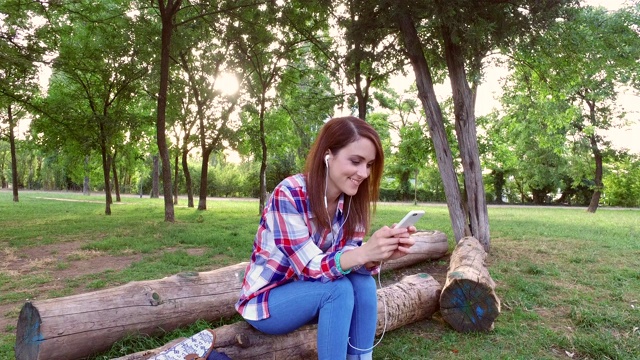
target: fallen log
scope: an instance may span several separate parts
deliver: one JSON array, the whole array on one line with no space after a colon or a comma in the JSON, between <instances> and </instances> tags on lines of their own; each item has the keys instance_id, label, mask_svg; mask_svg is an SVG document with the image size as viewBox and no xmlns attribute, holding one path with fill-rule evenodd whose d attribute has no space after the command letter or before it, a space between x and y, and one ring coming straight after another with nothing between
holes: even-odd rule
<instances>
[{"instance_id":1,"label":"fallen log","mask_svg":"<svg viewBox=\"0 0 640 360\"><path fill-rule=\"evenodd\" d=\"M163 330L168 331L191 324L200 319L213 320L231 316L234 312L233 304L237 301L239 289L247 263L242 263L204 273L184 273L157 280L133 282L114 288L65 297L25 303L20 313L16 333L16 344L15 351L17 360L78 359L108 349L117 341L129 334L141 333L146 334L155 334Z\"/></svg>"},{"instance_id":2,"label":"fallen log","mask_svg":"<svg viewBox=\"0 0 640 360\"><path fill-rule=\"evenodd\" d=\"M495 318L500 314L500 301L495 292L495 283L491 277L485 265L486 253L479 241L473 237L465 237L459 241L452 253L445 283L440 298L440 311L444 320L456 330L461 332L486 331L493 329Z\"/></svg>"},{"instance_id":3,"label":"fallen log","mask_svg":"<svg viewBox=\"0 0 640 360\"><path fill-rule=\"evenodd\" d=\"M266 335L256 330L244 321L241 321L214 329L216 351L223 352L233 359L238 360L286 359L290 360L316 358L317 354L316 338L317 334L317 325L308 325L286 335ZM424 319L430 318L438 309L438 300L441 289L441 285L430 275L422 273L405 277L397 283L378 290L378 319L376 332L379 337L385 328L385 302L386 304L386 331L390 331L411 323ZM165 346L128 355L111 360L146 360L175 344L175 340Z\"/></svg>"},{"instance_id":4,"label":"fallen log","mask_svg":"<svg viewBox=\"0 0 640 360\"><path fill-rule=\"evenodd\" d=\"M18 319L15 351L17 360L79 359L109 349L114 343L130 334L156 334L191 324L198 320L215 321L236 315L234 305L238 297L247 262L210 271L184 273L157 280L133 282L118 287L65 297L24 303ZM446 236L440 232L420 232L416 237L415 254L411 255L414 262L436 259L444 255L448 246ZM390 261L384 265L386 269L408 266Z\"/></svg>"}]
</instances>

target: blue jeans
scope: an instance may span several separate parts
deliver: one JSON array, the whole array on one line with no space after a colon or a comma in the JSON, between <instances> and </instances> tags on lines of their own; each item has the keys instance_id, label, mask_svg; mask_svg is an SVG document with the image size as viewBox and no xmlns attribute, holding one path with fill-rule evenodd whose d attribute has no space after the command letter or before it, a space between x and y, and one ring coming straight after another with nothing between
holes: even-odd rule
<instances>
[{"instance_id":1,"label":"blue jeans","mask_svg":"<svg viewBox=\"0 0 640 360\"><path fill-rule=\"evenodd\" d=\"M253 327L262 332L276 335L289 333L306 324L318 322L317 338L318 360L328 360L346 359L349 353L348 359L371 359L372 348L375 335L377 319L377 297L375 280L372 276L355 273L351 273L344 277L327 283L307 281L293 281L270 290L268 301L270 318L256 321L247 320Z\"/></svg>"}]
</instances>

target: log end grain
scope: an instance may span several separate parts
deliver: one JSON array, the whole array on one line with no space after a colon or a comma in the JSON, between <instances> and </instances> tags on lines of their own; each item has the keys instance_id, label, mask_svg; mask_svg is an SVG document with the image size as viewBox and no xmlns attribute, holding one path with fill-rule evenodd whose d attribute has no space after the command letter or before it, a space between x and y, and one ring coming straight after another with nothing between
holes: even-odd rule
<instances>
[{"instance_id":1,"label":"log end grain","mask_svg":"<svg viewBox=\"0 0 640 360\"><path fill-rule=\"evenodd\" d=\"M442 292L440 298L440 311L443 319L459 332L469 332L488 331L493 329L494 321L500 313L500 302L492 288L468 279L461 278L452 280L450 284Z\"/></svg>"},{"instance_id":2,"label":"log end grain","mask_svg":"<svg viewBox=\"0 0 640 360\"><path fill-rule=\"evenodd\" d=\"M33 306L31 302L26 302L23 306L19 315L16 333L15 355L17 360L28 359L37 359L39 355L40 345L44 339L41 329L42 320L37 308Z\"/></svg>"}]
</instances>

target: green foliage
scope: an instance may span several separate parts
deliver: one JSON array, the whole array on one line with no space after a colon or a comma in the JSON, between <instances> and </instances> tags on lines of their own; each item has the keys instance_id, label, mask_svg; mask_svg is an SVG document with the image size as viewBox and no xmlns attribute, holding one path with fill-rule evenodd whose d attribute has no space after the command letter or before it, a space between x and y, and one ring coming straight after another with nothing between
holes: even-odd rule
<instances>
[{"instance_id":1,"label":"green foliage","mask_svg":"<svg viewBox=\"0 0 640 360\"><path fill-rule=\"evenodd\" d=\"M611 158L606 154L611 145L599 135L602 131L624 123L625 112L614 104L622 85L638 85L634 81L639 69L636 60L640 43L640 37L633 29L640 24L637 9L629 8L615 12L608 12L603 8L584 7L567 11L562 19L555 20L547 31L519 44L511 54L513 70L503 99L504 115L499 120L495 115L487 123L488 135L485 141L486 158L495 175L493 183L504 187L504 176L512 176L517 184L514 189L521 192L520 197L539 204L559 191L562 195L557 201L565 203L588 203L587 195L600 187L602 177L597 170L604 152L604 160Z\"/></svg>"},{"instance_id":2,"label":"green foliage","mask_svg":"<svg viewBox=\"0 0 640 360\"><path fill-rule=\"evenodd\" d=\"M631 156L627 155L622 157L616 161L613 161L608 167L608 171L603 180L605 187L605 195L604 200L605 204L612 206L633 207L640 207L640 182L637 180L640 179L640 158L637 156Z\"/></svg>"}]
</instances>

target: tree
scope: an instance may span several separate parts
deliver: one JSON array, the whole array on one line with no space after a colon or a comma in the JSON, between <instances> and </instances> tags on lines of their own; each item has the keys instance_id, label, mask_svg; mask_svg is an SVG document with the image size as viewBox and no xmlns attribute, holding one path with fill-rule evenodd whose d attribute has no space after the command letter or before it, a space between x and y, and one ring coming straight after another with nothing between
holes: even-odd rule
<instances>
[{"instance_id":1,"label":"tree","mask_svg":"<svg viewBox=\"0 0 640 360\"><path fill-rule=\"evenodd\" d=\"M272 132L273 139L267 139L270 144L270 148L278 154L284 156L285 153L295 153L297 158L297 170L302 169L310 148L323 122L333 116L335 107L341 102L342 96L332 89L332 79L326 71L328 59L318 52L315 46L310 44L300 48L298 58L290 62L283 72L281 81L277 87L279 99L277 112L282 113L279 133ZM282 141L278 144L277 139L290 139Z\"/></svg>"},{"instance_id":2,"label":"tree","mask_svg":"<svg viewBox=\"0 0 640 360\"><path fill-rule=\"evenodd\" d=\"M184 96L180 96L181 102L179 119L174 126L177 133L179 129L182 133L181 146L180 150L182 171L184 176L187 195L187 205L190 209L194 207L193 190L191 175L188 164L188 155L192 147L196 137L192 135L193 130L197 123L197 119L195 115L188 105L190 102L189 98L191 94L187 91L185 91ZM186 85L179 88L185 89ZM176 133L176 138L179 138L177 134Z\"/></svg>"},{"instance_id":3,"label":"tree","mask_svg":"<svg viewBox=\"0 0 640 360\"><path fill-rule=\"evenodd\" d=\"M489 226L476 131L475 108L475 93L481 78L482 60L491 50L513 42L517 38L546 25L549 20L554 18L566 1L500 1L491 3L462 1L447 2L436 0L417 5L402 2L389 9L383 9L393 16L404 41L406 52L413 66L420 98L424 107L444 184L455 237L457 241L467 235L474 235L488 252L490 244ZM446 67L453 97L456 137L464 176L464 203L460 194L449 147L446 141L442 114L433 89L432 72L442 66Z\"/></svg>"},{"instance_id":4,"label":"tree","mask_svg":"<svg viewBox=\"0 0 640 360\"><path fill-rule=\"evenodd\" d=\"M276 2L252 10L246 9L239 15L241 20L233 31L235 35L234 45L243 57L241 66L246 69L246 88L249 97L258 104L254 107L247 107L254 115L257 122L260 151L257 155L261 162L260 171L260 192L259 213L264 208L266 200L267 184L267 172L268 149L265 123L267 114L270 109L275 107L277 100L270 90L274 89L280 83L282 75L286 67L299 56L299 50L305 45L307 38L301 34L300 27L305 24L305 31L313 33L310 29L324 27L325 23L314 18L312 8L309 12L300 7L294 7L295 3L286 3L279 6Z\"/></svg>"},{"instance_id":5,"label":"tree","mask_svg":"<svg viewBox=\"0 0 640 360\"><path fill-rule=\"evenodd\" d=\"M344 79L338 79L345 82L354 89L355 99L349 101L351 107L356 109L358 117L365 120L372 107L370 96L373 88L383 88L391 75L398 72L404 67L407 60L402 55L401 46L394 31L393 27L381 26L379 8L368 1L346 0L332 4L332 8L336 22L342 33L335 41L337 49L333 51L335 57L338 61L340 71L335 72L344 74ZM356 106L351 106L354 101ZM344 54L336 55L344 51Z\"/></svg>"},{"instance_id":6,"label":"tree","mask_svg":"<svg viewBox=\"0 0 640 360\"><path fill-rule=\"evenodd\" d=\"M414 22L408 9L399 9L396 14L398 26L403 36L407 56L412 64L416 77L416 82L418 90L418 96L426 113L430 136L433 142L438 165L443 182L452 226L456 242L466 236L471 234L462 205L457 177L454 170L452 153L447 140L441 108L436 98L431 68L428 63Z\"/></svg>"},{"instance_id":7,"label":"tree","mask_svg":"<svg viewBox=\"0 0 640 360\"><path fill-rule=\"evenodd\" d=\"M159 87L157 98L156 138L162 164L162 174L164 190L165 216L165 221L174 222L174 214L171 183L171 171L169 153L169 147L167 143L166 132L167 123L166 119L168 90L170 78L170 70L172 51L172 41L174 32L178 27L191 25L206 18L222 14L230 14L239 9L251 10L267 1L243 1L225 2L212 4L204 3L197 6L186 5L182 8L182 0L157 0L161 26L161 39L159 79ZM229 21L229 17L221 21Z\"/></svg>"},{"instance_id":8,"label":"tree","mask_svg":"<svg viewBox=\"0 0 640 360\"><path fill-rule=\"evenodd\" d=\"M624 153L615 155L613 160L608 163L608 175L606 172L603 181L605 186L604 199L607 205L611 206L640 207L640 183L638 180L640 177L640 156Z\"/></svg>"},{"instance_id":9,"label":"tree","mask_svg":"<svg viewBox=\"0 0 640 360\"><path fill-rule=\"evenodd\" d=\"M162 172L164 196L165 214L165 222L174 222L175 218L172 195L171 178L171 170L168 146L166 136L166 117L167 97L169 81L169 74L171 42L175 26L175 18L182 4L182 0L157 0L158 2L161 24L161 38L159 82L159 87L157 99L156 138L162 164Z\"/></svg>"},{"instance_id":10,"label":"tree","mask_svg":"<svg viewBox=\"0 0 640 360\"><path fill-rule=\"evenodd\" d=\"M392 160L387 163L388 172L397 175L399 183L400 193L403 200L408 200L410 186L410 176L414 177L413 195L414 203L417 203L418 175L428 162L429 154L433 152L431 141L423 130L423 115L414 93L415 89L413 85L409 91L401 95L392 89L386 89L382 92L375 92L374 97L382 108L391 110L398 120L391 123L391 127L398 133L401 141L395 146L396 150L388 160Z\"/></svg>"},{"instance_id":11,"label":"tree","mask_svg":"<svg viewBox=\"0 0 640 360\"><path fill-rule=\"evenodd\" d=\"M147 74L148 69L138 58L140 45L131 31L133 19L125 15L123 9L105 3L101 6L85 3L75 3L68 10L79 16L61 17L59 29L61 35L59 53L53 64L53 73L48 95L38 117L32 125L35 133L42 133L40 143L59 147L76 146L87 152L97 148L101 155L106 197L105 214L110 216L112 199L110 175L114 168L112 164L119 148L125 141L127 134L136 133L144 118L138 117L132 109L140 80ZM89 7L94 18L79 15L87 12Z\"/></svg>"},{"instance_id":12,"label":"tree","mask_svg":"<svg viewBox=\"0 0 640 360\"><path fill-rule=\"evenodd\" d=\"M7 126L0 129L0 138L5 137L9 140L10 148L13 201L19 202L19 179L16 152L16 133L19 120L28 116L26 112L27 106L39 92L37 80L37 64L42 63L46 48L43 44L47 28L38 22L40 13L42 9L39 4L24 4L14 1L4 1L0 6L0 58L0 113L0 127L3 123Z\"/></svg>"},{"instance_id":13,"label":"tree","mask_svg":"<svg viewBox=\"0 0 640 360\"><path fill-rule=\"evenodd\" d=\"M424 135L423 128L419 123L414 123L400 129L400 141L396 155L397 160L396 164L400 169L402 175L401 184L408 184L408 177L410 174L414 176L414 192L413 196L415 205L417 202L418 176L421 169L425 168L428 158L428 154L432 152L431 141Z\"/></svg>"},{"instance_id":14,"label":"tree","mask_svg":"<svg viewBox=\"0 0 640 360\"><path fill-rule=\"evenodd\" d=\"M610 13L603 8L584 7L575 9L565 17L556 21L541 37L521 44L513 55L515 68L528 68L535 73L540 86L547 86L553 98L565 99L570 104L576 107L580 112L565 123L573 130L567 135L573 135L589 148L593 159L593 194L587 211L596 212L603 189L603 149L610 146L598 132L622 124L625 116L624 111L615 107L615 101L622 85L638 87L638 76L640 68L637 60L640 56L640 36L637 31L640 19L637 7L625 9Z\"/></svg>"},{"instance_id":15,"label":"tree","mask_svg":"<svg viewBox=\"0 0 640 360\"><path fill-rule=\"evenodd\" d=\"M215 86L225 72L242 74L233 65L231 44L226 36L228 22L219 20L211 23L203 23L200 28L193 25L189 29L182 28L181 34L183 39L191 35L204 36L202 40L194 41L192 46L186 46L179 52L179 65L188 83L187 88L191 94L187 99L192 99L194 103L186 105L194 108L198 134L198 139L202 160L198 210L207 210L208 182L208 168L210 156L214 151L222 151L226 145L231 144L234 134L232 118L241 95L238 91L230 93ZM220 34L217 38L213 38L210 32Z\"/></svg>"},{"instance_id":16,"label":"tree","mask_svg":"<svg viewBox=\"0 0 640 360\"><path fill-rule=\"evenodd\" d=\"M576 116L576 109L562 99L554 98L546 85L538 80L536 73L527 68L517 68L512 75L512 79L518 79L506 87L502 100L504 116L487 125L488 137L500 144L507 144L510 154L499 154L502 161L509 163L509 172L518 179L522 186L531 196L531 201L536 204L550 203L549 197L553 197L568 175L566 157L570 150L567 146L568 122Z\"/></svg>"}]
</instances>

